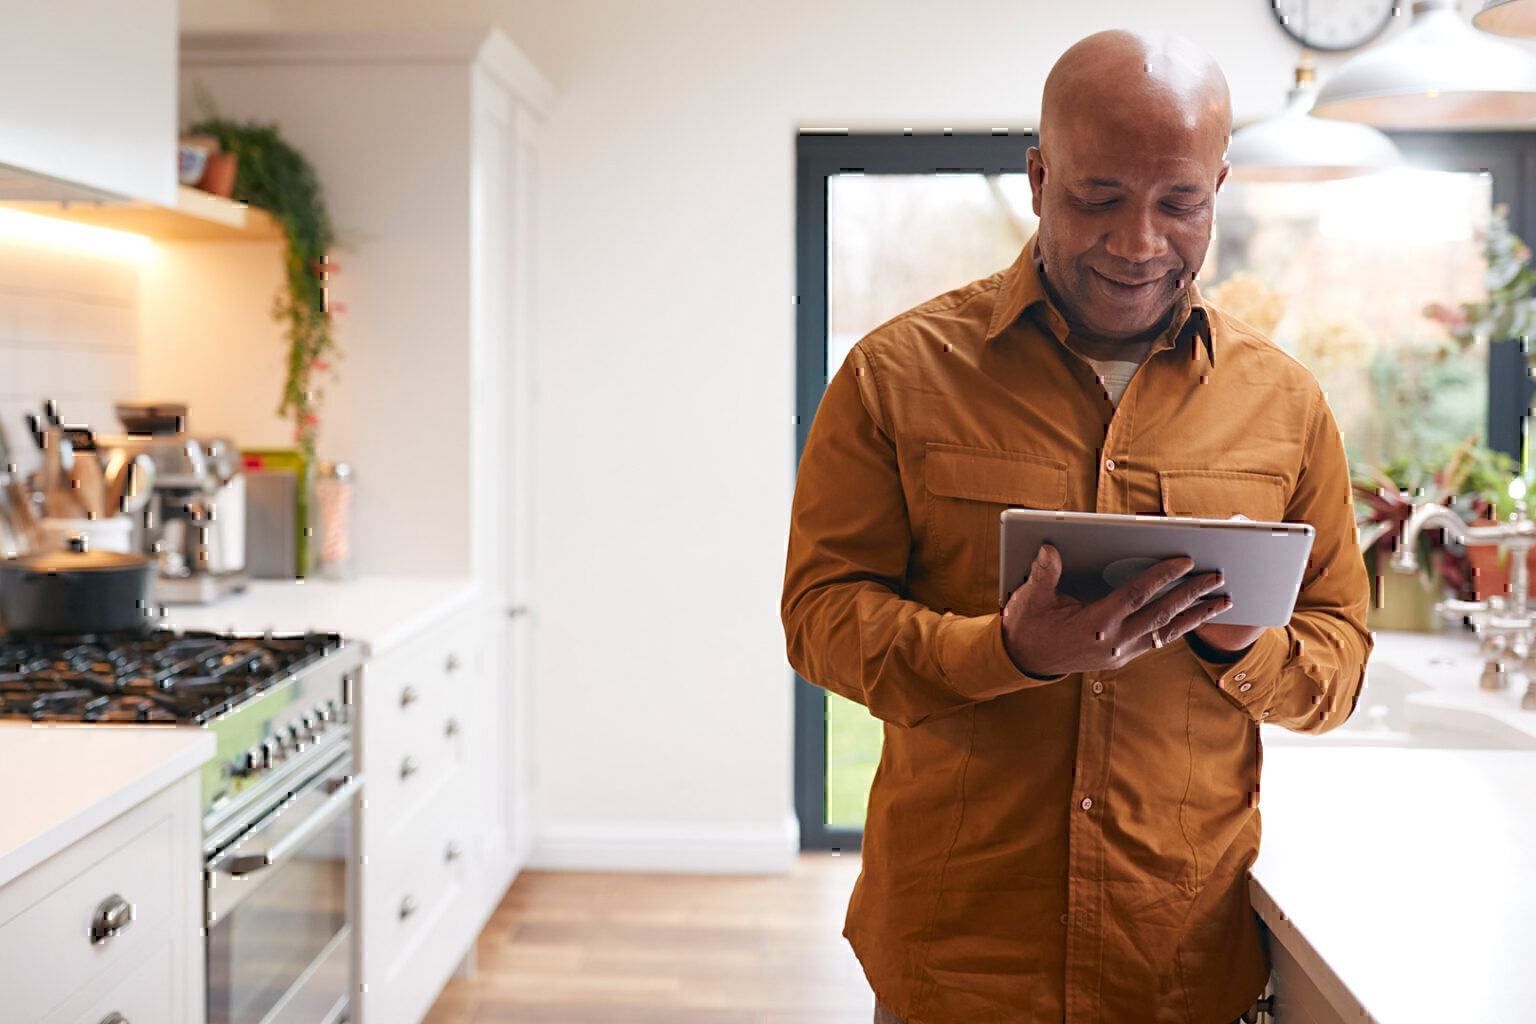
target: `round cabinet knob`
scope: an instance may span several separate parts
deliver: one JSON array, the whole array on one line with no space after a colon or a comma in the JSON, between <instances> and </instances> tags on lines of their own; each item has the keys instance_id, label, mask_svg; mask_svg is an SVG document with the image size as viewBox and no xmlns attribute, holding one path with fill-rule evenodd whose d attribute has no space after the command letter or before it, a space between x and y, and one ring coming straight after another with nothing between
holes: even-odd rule
<instances>
[{"instance_id":1,"label":"round cabinet knob","mask_svg":"<svg viewBox=\"0 0 1536 1024\"><path fill-rule=\"evenodd\" d=\"M419 905L417 899L412 895L408 894L404 898L401 903L399 911L399 918L403 921L415 914Z\"/></svg>"},{"instance_id":2,"label":"round cabinet knob","mask_svg":"<svg viewBox=\"0 0 1536 1024\"><path fill-rule=\"evenodd\" d=\"M114 894L102 902L95 910L90 931L91 944L102 944L124 930L133 920L133 906L119 895Z\"/></svg>"},{"instance_id":3,"label":"round cabinet knob","mask_svg":"<svg viewBox=\"0 0 1536 1024\"><path fill-rule=\"evenodd\" d=\"M445 671L450 674L455 672L460 668L461 662L457 655L450 653L447 657L445 664Z\"/></svg>"},{"instance_id":4,"label":"round cabinet knob","mask_svg":"<svg viewBox=\"0 0 1536 1024\"><path fill-rule=\"evenodd\" d=\"M446 847L444 857L445 861L451 864L459 860L463 854L463 850L461 844L455 840L449 842Z\"/></svg>"},{"instance_id":5,"label":"round cabinet knob","mask_svg":"<svg viewBox=\"0 0 1536 1024\"><path fill-rule=\"evenodd\" d=\"M98 1024L130 1024L130 1021L119 1012L112 1012L102 1019Z\"/></svg>"},{"instance_id":6,"label":"round cabinet knob","mask_svg":"<svg viewBox=\"0 0 1536 1024\"><path fill-rule=\"evenodd\" d=\"M402 708L408 707L419 699L420 694L416 687L412 685L407 685L402 691L400 697L400 704Z\"/></svg>"},{"instance_id":7,"label":"round cabinet knob","mask_svg":"<svg viewBox=\"0 0 1536 1024\"><path fill-rule=\"evenodd\" d=\"M400 773L402 780L407 779L421 769L417 757L407 755L403 761L401 766Z\"/></svg>"},{"instance_id":8,"label":"round cabinet knob","mask_svg":"<svg viewBox=\"0 0 1536 1024\"><path fill-rule=\"evenodd\" d=\"M460 730L460 726L457 718L450 717L447 721L445 727L445 735L451 738L459 734Z\"/></svg>"}]
</instances>

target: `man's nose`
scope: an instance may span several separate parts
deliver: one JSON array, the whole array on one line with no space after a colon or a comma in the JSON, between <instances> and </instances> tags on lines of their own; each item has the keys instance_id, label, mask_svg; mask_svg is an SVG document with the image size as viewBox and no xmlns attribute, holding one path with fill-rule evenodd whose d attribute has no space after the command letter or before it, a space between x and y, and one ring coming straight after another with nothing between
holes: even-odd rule
<instances>
[{"instance_id":1,"label":"man's nose","mask_svg":"<svg viewBox=\"0 0 1536 1024\"><path fill-rule=\"evenodd\" d=\"M1146 209L1129 209L1124 211L1112 226L1105 240L1105 248L1111 255L1130 263L1143 263L1164 255L1169 250L1166 234L1162 231L1154 212Z\"/></svg>"}]
</instances>

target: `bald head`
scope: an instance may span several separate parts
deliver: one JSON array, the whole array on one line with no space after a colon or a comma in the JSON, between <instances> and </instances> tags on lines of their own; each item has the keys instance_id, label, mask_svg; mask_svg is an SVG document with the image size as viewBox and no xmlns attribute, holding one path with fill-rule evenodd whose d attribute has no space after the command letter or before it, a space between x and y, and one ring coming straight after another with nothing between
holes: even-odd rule
<instances>
[{"instance_id":1,"label":"bald head","mask_svg":"<svg viewBox=\"0 0 1536 1024\"><path fill-rule=\"evenodd\" d=\"M1092 35L1071 47L1051 70L1044 91L1039 145L1027 153L1034 208L1040 220L1035 246L1046 285L1077 335L1114 345L1144 341L1167 327L1174 311L1205 259L1217 192L1227 172L1224 157L1230 129L1230 105L1226 80L1212 58L1189 40L1165 33L1110 31Z\"/></svg>"},{"instance_id":2,"label":"bald head","mask_svg":"<svg viewBox=\"0 0 1536 1024\"><path fill-rule=\"evenodd\" d=\"M1090 35L1067 50L1052 68L1044 87L1040 133L1043 145L1048 145L1052 134L1088 119L1158 127L1159 131L1195 132L1221 146L1223 154L1231 125L1229 90L1224 75L1212 57L1192 41L1170 33L1111 30Z\"/></svg>"}]
</instances>

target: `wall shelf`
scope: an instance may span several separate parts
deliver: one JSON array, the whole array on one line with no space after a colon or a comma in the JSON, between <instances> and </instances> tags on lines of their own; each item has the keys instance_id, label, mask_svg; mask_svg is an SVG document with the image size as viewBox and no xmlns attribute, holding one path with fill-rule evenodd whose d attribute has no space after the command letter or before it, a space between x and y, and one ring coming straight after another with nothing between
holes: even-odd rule
<instances>
[{"instance_id":1,"label":"wall shelf","mask_svg":"<svg viewBox=\"0 0 1536 1024\"><path fill-rule=\"evenodd\" d=\"M3 205L17 210L94 226L143 235L159 241L275 241L284 238L280 223L266 211L186 186L178 186L176 206L169 208L143 202L121 203L12 201Z\"/></svg>"}]
</instances>

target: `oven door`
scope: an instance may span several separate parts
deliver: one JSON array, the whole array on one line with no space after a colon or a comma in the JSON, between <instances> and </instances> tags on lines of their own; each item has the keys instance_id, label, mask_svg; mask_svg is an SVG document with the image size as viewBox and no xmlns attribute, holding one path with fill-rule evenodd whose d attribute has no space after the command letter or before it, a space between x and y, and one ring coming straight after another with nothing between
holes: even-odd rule
<instances>
[{"instance_id":1,"label":"oven door","mask_svg":"<svg viewBox=\"0 0 1536 1024\"><path fill-rule=\"evenodd\" d=\"M361 781L352 774L351 754L344 754L321 770L232 844L209 857L206 873L208 1024L337 1024L348 1019L353 967L352 907L356 793Z\"/></svg>"}]
</instances>

